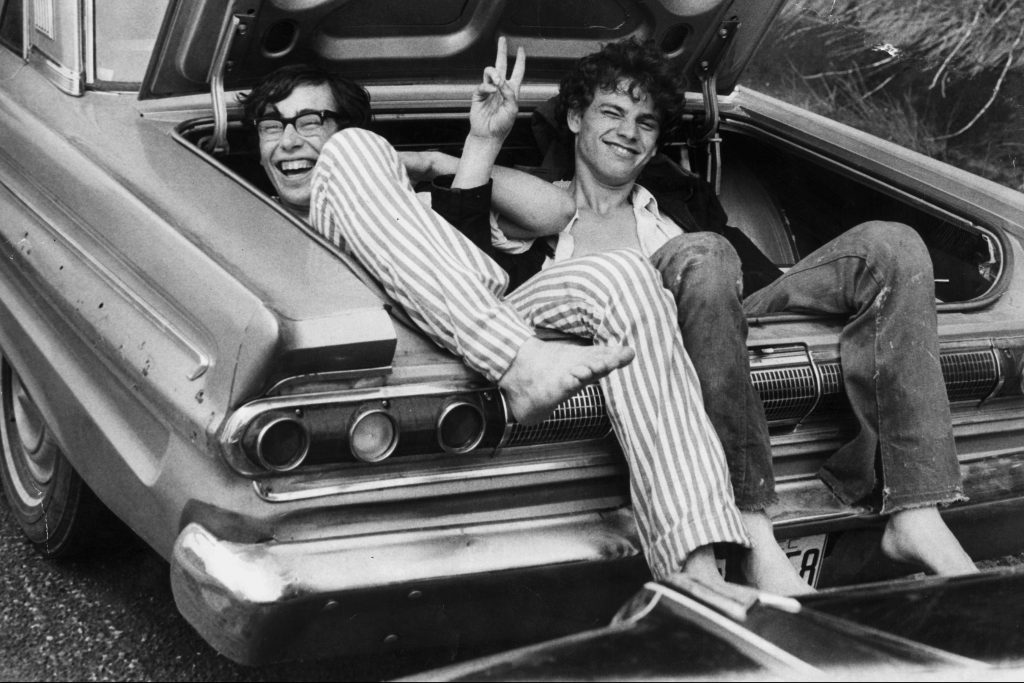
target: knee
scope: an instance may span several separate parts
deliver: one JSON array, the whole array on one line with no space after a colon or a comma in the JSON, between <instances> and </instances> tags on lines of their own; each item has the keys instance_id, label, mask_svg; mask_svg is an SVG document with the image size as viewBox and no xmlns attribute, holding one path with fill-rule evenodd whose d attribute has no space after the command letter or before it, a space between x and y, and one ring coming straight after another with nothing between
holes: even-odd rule
<instances>
[{"instance_id":1,"label":"knee","mask_svg":"<svg viewBox=\"0 0 1024 683\"><path fill-rule=\"evenodd\" d=\"M660 272L664 287L673 292L677 299L684 295L689 298L698 297L718 300L725 295L740 296L742 284L741 263L735 250L725 238L718 234L710 232L685 233L671 240L655 253L651 261Z\"/></svg>"},{"instance_id":2,"label":"knee","mask_svg":"<svg viewBox=\"0 0 1024 683\"><path fill-rule=\"evenodd\" d=\"M397 152L385 138L371 131L355 127L349 127L341 130L332 135L325 144L320 153L321 159L327 158L332 162L350 165L357 162L361 166L380 164L383 168L392 170L401 165Z\"/></svg>"},{"instance_id":3,"label":"knee","mask_svg":"<svg viewBox=\"0 0 1024 683\"><path fill-rule=\"evenodd\" d=\"M573 263L584 270L588 279L599 286L601 298L611 301L617 300L623 302L637 298L644 300L651 300L659 298L659 294L664 294L660 276L646 257L633 249L623 249L588 255L572 259Z\"/></svg>"},{"instance_id":4,"label":"knee","mask_svg":"<svg viewBox=\"0 0 1024 683\"><path fill-rule=\"evenodd\" d=\"M921 280L933 284L933 266L927 247L917 231L902 223L886 221L872 221L856 227L865 246L865 257L874 269L889 277L896 277L904 281Z\"/></svg>"}]
</instances>

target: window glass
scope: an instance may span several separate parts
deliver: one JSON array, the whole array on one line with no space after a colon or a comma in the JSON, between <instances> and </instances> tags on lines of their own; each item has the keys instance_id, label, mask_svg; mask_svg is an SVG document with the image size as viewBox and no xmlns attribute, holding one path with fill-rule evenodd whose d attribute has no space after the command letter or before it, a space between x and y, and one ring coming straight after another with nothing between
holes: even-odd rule
<instances>
[{"instance_id":1,"label":"window glass","mask_svg":"<svg viewBox=\"0 0 1024 683\"><path fill-rule=\"evenodd\" d=\"M0 1L0 43L20 54L22 50L23 40L23 19L22 0L10 0L6 2Z\"/></svg>"},{"instance_id":2,"label":"window glass","mask_svg":"<svg viewBox=\"0 0 1024 683\"><path fill-rule=\"evenodd\" d=\"M1005 0L902 2L898 0L803 0L786 5L751 63L743 84L1019 190L1024 187L1024 3Z\"/></svg>"},{"instance_id":3,"label":"window glass","mask_svg":"<svg viewBox=\"0 0 1024 683\"><path fill-rule=\"evenodd\" d=\"M115 2L103 1L95 3L96 44L96 80L103 82L137 85L141 83L164 16L168 0L158 0L145 2Z\"/></svg>"}]
</instances>

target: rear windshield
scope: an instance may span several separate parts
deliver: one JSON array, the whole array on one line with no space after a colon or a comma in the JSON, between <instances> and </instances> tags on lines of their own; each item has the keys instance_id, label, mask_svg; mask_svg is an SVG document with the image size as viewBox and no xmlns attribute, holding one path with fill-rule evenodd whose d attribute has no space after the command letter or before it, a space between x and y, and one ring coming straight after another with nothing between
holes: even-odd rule
<instances>
[{"instance_id":1,"label":"rear windshield","mask_svg":"<svg viewBox=\"0 0 1024 683\"><path fill-rule=\"evenodd\" d=\"M95 2L95 33L96 79L101 87L104 83L137 89L141 83L166 10L168 0L150 0L146 2Z\"/></svg>"}]
</instances>

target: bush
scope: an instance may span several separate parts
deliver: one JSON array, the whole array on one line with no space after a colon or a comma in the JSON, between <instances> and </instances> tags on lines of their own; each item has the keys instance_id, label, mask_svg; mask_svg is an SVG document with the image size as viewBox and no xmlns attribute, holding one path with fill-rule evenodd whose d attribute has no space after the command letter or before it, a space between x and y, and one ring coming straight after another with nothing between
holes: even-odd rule
<instances>
[{"instance_id":1,"label":"bush","mask_svg":"<svg viewBox=\"0 0 1024 683\"><path fill-rule=\"evenodd\" d=\"M753 63L745 84L1024 192L1024 3L1020 0L983 0L965 3L955 0L910 1L888 0L810 0L790 3L778 18Z\"/></svg>"}]
</instances>

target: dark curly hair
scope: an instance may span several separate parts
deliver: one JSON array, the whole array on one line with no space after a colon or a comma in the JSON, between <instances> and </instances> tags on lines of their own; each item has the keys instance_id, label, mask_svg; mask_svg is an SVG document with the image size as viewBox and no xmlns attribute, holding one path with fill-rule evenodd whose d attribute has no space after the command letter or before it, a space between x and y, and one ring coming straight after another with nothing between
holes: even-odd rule
<instances>
[{"instance_id":1,"label":"dark curly hair","mask_svg":"<svg viewBox=\"0 0 1024 683\"><path fill-rule=\"evenodd\" d=\"M344 127L368 127L372 118L369 93L361 85L349 79L334 74L316 66L305 64L296 64L279 68L273 72L250 91L247 95L239 93L238 100L243 104L245 119L251 122L264 113L268 106L275 104L285 99L300 85L326 85L330 88Z\"/></svg>"},{"instance_id":2,"label":"dark curly hair","mask_svg":"<svg viewBox=\"0 0 1024 683\"><path fill-rule=\"evenodd\" d=\"M591 103L597 90L614 91L624 86L625 90L634 100L638 100L645 94L650 97L660 118L662 136L678 123L685 103L686 79L677 66L672 64L653 40L641 41L635 38L628 38L620 41L606 44L598 51L585 56L578 61L572 71L562 79L559 91L557 117L563 123L569 110L585 110Z\"/></svg>"}]
</instances>

